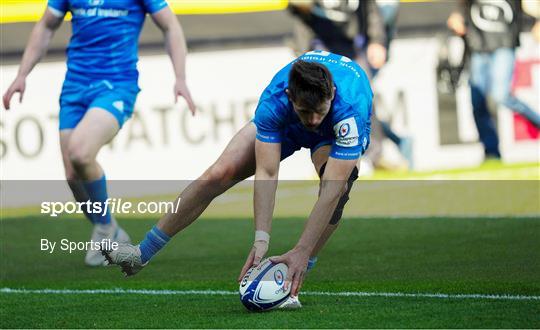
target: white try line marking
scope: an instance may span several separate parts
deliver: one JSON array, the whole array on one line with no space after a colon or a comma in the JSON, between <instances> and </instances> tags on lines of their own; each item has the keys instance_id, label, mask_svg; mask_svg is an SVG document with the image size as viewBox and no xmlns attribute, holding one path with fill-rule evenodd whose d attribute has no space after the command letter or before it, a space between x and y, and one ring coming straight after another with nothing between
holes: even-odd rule
<instances>
[{"instance_id":1,"label":"white try line marking","mask_svg":"<svg viewBox=\"0 0 540 330\"><path fill-rule=\"evenodd\" d=\"M214 290L156 290L134 289L124 289L120 288L110 289L25 289L1 288L0 293L33 294L63 294L67 295L88 294L124 294L147 295L238 295L238 291ZM499 300L540 300L540 296L511 295L503 294L454 294L432 293L413 293L391 292L332 292L310 291L303 291L301 295L308 296L360 297L385 297L398 298L402 297L407 298L428 298L451 299L476 299Z\"/></svg>"}]
</instances>

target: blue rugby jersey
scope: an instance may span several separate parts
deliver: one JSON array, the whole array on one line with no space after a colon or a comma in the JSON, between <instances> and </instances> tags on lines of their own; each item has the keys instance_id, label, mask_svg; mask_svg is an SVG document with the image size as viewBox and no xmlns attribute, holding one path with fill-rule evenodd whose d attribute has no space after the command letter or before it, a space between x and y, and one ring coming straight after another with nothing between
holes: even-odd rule
<instances>
[{"instance_id":1,"label":"blue rugby jersey","mask_svg":"<svg viewBox=\"0 0 540 330\"><path fill-rule=\"evenodd\" d=\"M138 57L138 40L145 18L146 13L152 14L166 7L166 0L48 0L49 10L57 16L62 17L69 11L72 15L72 36L67 49L67 56L68 78L104 79L116 81L136 81L138 77L137 65Z\"/></svg>"},{"instance_id":2,"label":"blue rugby jersey","mask_svg":"<svg viewBox=\"0 0 540 330\"><path fill-rule=\"evenodd\" d=\"M335 158L344 159L357 159L367 147L369 142L370 122L373 95L368 78L363 70L353 61L343 56L323 51L313 51L300 56L300 60L317 62L326 66L332 75L336 92L330 111L318 128L318 135L332 141L332 150L330 155ZM257 139L264 142L279 143L286 131L305 131L305 136L313 136L312 132L305 128L296 114L286 92L290 70L296 60L287 65L276 74L261 96L255 114L254 122L257 127ZM307 143L300 142L304 147Z\"/></svg>"}]
</instances>

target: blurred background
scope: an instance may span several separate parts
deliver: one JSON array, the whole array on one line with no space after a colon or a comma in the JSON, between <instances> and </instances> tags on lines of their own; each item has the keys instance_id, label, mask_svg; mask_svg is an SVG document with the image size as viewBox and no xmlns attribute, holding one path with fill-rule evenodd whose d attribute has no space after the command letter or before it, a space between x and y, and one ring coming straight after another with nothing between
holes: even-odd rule
<instances>
[{"instance_id":1,"label":"blurred background","mask_svg":"<svg viewBox=\"0 0 540 330\"><path fill-rule=\"evenodd\" d=\"M260 94L278 70L301 53L313 49L326 49L317 33L330 33L326 26L320 32L306 24L305 15L332 19L341 27L350 24L352 16L332 17L332 12L343 10L350 16L367 1L293 1L281 0L241 1L179 1L169 0L169 4L181 22L188 44L187 79L199 112L195 117L191 117L183 100L175 105L172 97L173 75L171 65L163 47L162 34L151 21L146 23L140 38L139 83L142 90L137 99L135 114L111 145L102 151L99 158L111 179L194 179L216 159L234 133L252 117ZM469 73L466 39L455 35L448 27L447 20L458 5L457 1L373 0L384 28L381 42L388 50L384 65L372 70L378 128L370 153L362 161L362 175L372 175L376 171L420 172L477 167L485 162L486 156L475 126L468 81ZM10 112L1 111L0 155L2 179L64 179L58 143L57 115L59 110L58 100L66 68L64 52L71 33L70 22L65 22L56 33L47 56L28 77L25 98L21 105L16 100ZM46 8L46 1L17 1L3 0L1 4L1 78L0 87L3 93L14 77L32 27ZM501 105L491 104L492 117L496 120L501 152L500 164L519 163L538 164L540 157L539 131L532 123ZM520 19L522 26L511 91L538 113L540 106L540 55L538 42L530 32L536 20L525 13ZM284 162L280 174L283 179L309 179L317 177L308 158L309 151L303 150ZM363 40L353 34L352 39L360 61ZM129 165L143 163L145 167Z\"/></svg>"}]
</instances>

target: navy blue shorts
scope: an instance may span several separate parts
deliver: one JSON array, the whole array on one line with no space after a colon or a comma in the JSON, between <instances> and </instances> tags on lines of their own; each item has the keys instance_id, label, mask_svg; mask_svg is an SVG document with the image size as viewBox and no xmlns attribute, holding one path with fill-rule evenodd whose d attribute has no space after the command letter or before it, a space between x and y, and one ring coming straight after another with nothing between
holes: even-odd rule
<instances>
[{"instance_id":1,"label":"navy blue shorts","mask_svg":"<svg viewBox=\"0 0 540 330\"><path fill-rule=\"evenodd\" d=\"M332 136L324 136L314 132L309 132L299 126L292 126L285 129L281 136L281 160L283 160L290 156L302 148L308 148L312 154L321 147L328 145L333 146L330 154L333 158L344 159L354 159L362 156L369 147L370 139L370 126L369 122L365 127L359 128L358 148L346 148L336 145L336 138Z\"/></svg>"}]
</instances>

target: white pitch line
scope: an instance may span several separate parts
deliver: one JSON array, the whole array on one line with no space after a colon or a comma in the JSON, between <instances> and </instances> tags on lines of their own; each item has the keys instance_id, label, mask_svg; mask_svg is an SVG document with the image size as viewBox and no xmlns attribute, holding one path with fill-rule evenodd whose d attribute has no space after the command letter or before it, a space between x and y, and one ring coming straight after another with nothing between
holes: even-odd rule
<instances>
[{"instance_id":1,"label":"white pitch line","mask_svg":"<svg viewBox=\"0 0 540 330\"><path fill-rule=\"evenodd\" d=\"M64 294L68 295L85 294L124 294L147 295L238 295L238 291L216 290L157 290L135 289L124 289L120 288L110 289L29 289L1 288L0 293L31 294ZM332 292L310 291L303 291L301 295L316 296L361 297L379 297L402 298L427 298L450 299L476 299L499 300L540 300L540 296L515 295L503 294L455 294L433 293L414 293L392 292Z\"/></svg>"},{"instance_id":2,"label":"white pitch line","mask_svg":"<svg viewBox=\"0 0 540 330\"><path fill-rule=\"evenodd\" d=\"M540 296L511 295L503 294L455 294L433 293L413 293L391 292L387 293L383 292L306 292L301 294L321 296L346 296L369 297L396 297L419 298L431 298L454 299L480 299L503 300L540 300Z\"/></svg>"},{"instance_id":3,"label":"white pitch line","mask_svg":"<svg viewBox=\"0 0 540 330\"><path fill-rule=\"evenodd\" d=\"M487 219L493 220L508 219L516 220L521 219L526 219L528 220L533 219L540 220L540 214L536 213L512 214L436 214L432 215L422 214L408 214L406 213L402 215L383 215L371 214L364 216L346 216L345 219L349 218L353 218L353 220L378 220L382 219L389 220L428 220L426 219L442 220L471 219L478 220Z\"/></svg>"}]
</instances>

